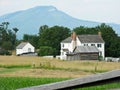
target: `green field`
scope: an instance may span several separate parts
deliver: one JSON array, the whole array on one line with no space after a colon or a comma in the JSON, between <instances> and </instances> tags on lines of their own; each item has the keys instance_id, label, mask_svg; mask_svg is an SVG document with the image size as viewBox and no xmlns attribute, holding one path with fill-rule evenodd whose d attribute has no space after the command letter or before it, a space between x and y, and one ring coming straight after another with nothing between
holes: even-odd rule
<instances>
[{"instance_id":1,"label":"green field","mask_svg":"<svg viewBox=\"0 0 120 90\"><path fill-rule=\"evenodd\" d=\"M106 90L113 89L120 88L120 82L118 83L114 83L102 85L94 86L88 87L77 89L75 90Z\"/></svg>"},{"instance_id":2,"label":"green field","mask_svg":"<svg viewBox=\"0 0 120 90\"><path fill-rule=\"evenodd\" d=\"M19 88L28 87L38 85L45 84L53 82L64 81L62 80L66 80L69 78L38 78L24 77L0 77L0 90L15 90Z\"/></svg>"},{"instance_id":3,"label":"green field","mask_svg":"<svg viewBox=\"0 0 120 90\"><path fill-rule=\"evenodd\" d=\"M19 88L29 87L39 85L46 84L50 83L55 82L66 80L68 80L68 78L38 78L24 77L0 77L0 90L15 90ZM106 90L114 88L120 88L120 83L113 83L111 84L101 85L97 86L85 87L86 88L74 89L77 90Z\"/></svg>"},{"instance_id":4,"label":"green field","mask_svg":"<svg viewBox=\"0 0 120 90\"><path fill-rule=\"evenodd\" d=\"M94 74L104 72L113 70L118 69L120 69L120 63L114 62L110 62L100 61L102 62L96 61L88 61L90 60L82 61L69 61L54 59L39 57L25 57L19 56L21 57L15 56L0 56L0 90L14 90L18 88L29 87L31 86L44 84L54 82L60 81L73 78L83 77ZM110 84L97 86L93 87L79 89L82 90L105 90L111 88L120 88L120 83L113 83L115 84Z\"/></svg>"}]
</instances>

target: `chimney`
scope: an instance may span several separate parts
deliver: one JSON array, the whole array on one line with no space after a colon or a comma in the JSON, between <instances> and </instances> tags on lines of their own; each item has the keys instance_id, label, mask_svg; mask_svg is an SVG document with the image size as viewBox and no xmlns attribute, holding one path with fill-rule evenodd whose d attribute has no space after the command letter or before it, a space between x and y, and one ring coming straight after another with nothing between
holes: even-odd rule
<instances>
[{"instance_id":1,"label":"chimney","mask_svg":"<svg viewBox=\"0 0 120 90\"><path fill-rule=\"evenodd\" d=\"M99 30L98 35L101 36L102 36L102 34Z\"/></svg>"},{"instance_id":2,"label":"chimney","mask_svg":"<svg viewBox=\"0 0 120 90\"><path fill-rule=\"evenodd\" d=\"M76 33L74 31L71 36L72 40L75 41L76 41Z\"/></svg>"},{"instance_id":3,"label":"chimney","mask_svg":"<svg viewBox=\"0 0 120 90\"><path fill-rule=\"evenodd\" d=\"M77 45L76 37L77 37L76 33L74 31L71 35L72 41L72 53L73 51Z\"/></svg>"}]
</instances>

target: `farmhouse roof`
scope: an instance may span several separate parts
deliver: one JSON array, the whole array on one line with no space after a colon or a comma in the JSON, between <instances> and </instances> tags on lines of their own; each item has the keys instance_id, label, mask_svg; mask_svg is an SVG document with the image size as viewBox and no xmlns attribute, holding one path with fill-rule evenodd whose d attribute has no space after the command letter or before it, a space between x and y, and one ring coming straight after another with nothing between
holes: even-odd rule
<instances>
[{"instance_id":1,"label":"farmhouse roof","mask_svg":"<svg viewBox=\"0 0 120 90\"><path fill-rule=\"evenodd\" d=\"M99 35L77 35L77 36L81 43L104 43L104 42L103 38ZM66 39L61 42L63 43L71 43L72 39L73 38L70 37L66 38Z\"/></svg>"},{"instance_id":2,"label":"farmhouse roof","mask_svg":"<svg viewBox=\"0 0 120 90\"><path fill-rule=\"evenodd\" d=\"M78 37L82 44L83 43L104 43L104 41L100 35L78 35Z\"/></svg>"},{"instance_id":3,"label":"farmhouse roof","mask_svg":"<svg viewBox=\"0 0 120 90\"><path fill-rule=\"evenodd\" d=\"M100 51L94 46L77 46L75 50L73 50L77 53L98 53Z\"/></svg>"},{"instance_id":4,"label":"farmhouse roof","mask_svg":"<svg viewBox=\"0 0 120 90\"><path fill-rule=\"evenodd\" d=\"M23 42L19 44L16 48L17 49L21 49L27 44L29 43L27 42Z\"/></svg>"},{"instance_id":5,"label":"farmhouse roof","mask_svg":"<svg viewBox=\"0 0 120 90\"><path fill-rule=\"evenodd\" d=\"M71 39L73 38L69 37L65 39L61 42L64 43L69 43L73 40Z\"/></svg>"}]
</instances>

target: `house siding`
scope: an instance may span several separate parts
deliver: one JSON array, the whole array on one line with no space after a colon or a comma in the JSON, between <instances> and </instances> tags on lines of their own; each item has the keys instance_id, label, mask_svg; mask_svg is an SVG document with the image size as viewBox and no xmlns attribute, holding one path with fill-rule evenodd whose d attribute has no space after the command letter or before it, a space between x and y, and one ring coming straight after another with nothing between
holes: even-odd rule
<instances>
[{"instance_id":1,"label":"house siding","mask_svg":"<svg viewBox=\"0 0 120 90\"><path fill-rule=\"evenodd\" d=\"M25 53L34 52L34 47L30 44L28 42L28 44L24 46L22 50L24 54ZM32 51L29 51L29 47L31 50Z\"/></svg>"},{"instance_id":2,"label":"house siding","mask_svg":"<svg viewBox=\"0 0 120 90\"><path fill-rule=\"evenodd\" d=\"M34 52L35 52L35 48L29 43L28 43L22 48L16 48L16 55L20 55L25 53Z\"/></svg>"},{"instance_id":3,"label":"house siding","mask_svg":"<svg viewBox=\"0 0 120 90\"><path fill-rule=\"evenodd\" d=\"M19 55L23 53L22 50L23 49L16 49L16 55Z\"/></svg>"}]
</instances>

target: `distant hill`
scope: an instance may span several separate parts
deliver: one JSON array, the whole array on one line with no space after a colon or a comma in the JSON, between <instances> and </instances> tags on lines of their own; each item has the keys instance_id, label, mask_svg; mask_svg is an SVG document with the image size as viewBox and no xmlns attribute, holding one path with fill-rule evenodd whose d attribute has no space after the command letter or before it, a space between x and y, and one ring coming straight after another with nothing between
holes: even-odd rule
<instances>
[{"instance_id":1,"label":"distant hill","mask_svg":"<svg viewBox=\"0 0 120 90\"><path fill-rule=\"evenodd\" d=\"M53 26L56 25L64 26L72 29L73 28L77 27L78 26L86 26L90 27L99 25L100 23L101 22L96 22L83 20L77 19L59 10L52 6L36 6L38 7L31 8L26 10L20 11L13 13L1 16L0 17L0 23L6 21L10 22L9 28L10 26L10 28L17 27L19 30L20 31L16 34L18 34L18 38L22 38L23 34L37 34L39 31L39 27L43 25ZM120 26L119 24L115 24L109 23L110 27L111 25L117 33L118 34L120 34Z\"/></svg>"}]
</instances>

